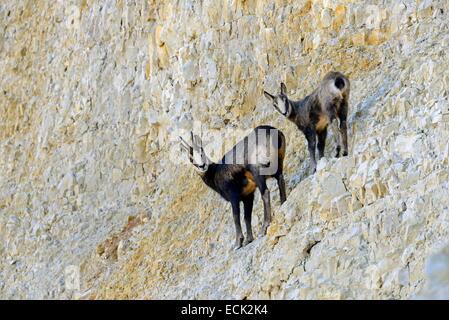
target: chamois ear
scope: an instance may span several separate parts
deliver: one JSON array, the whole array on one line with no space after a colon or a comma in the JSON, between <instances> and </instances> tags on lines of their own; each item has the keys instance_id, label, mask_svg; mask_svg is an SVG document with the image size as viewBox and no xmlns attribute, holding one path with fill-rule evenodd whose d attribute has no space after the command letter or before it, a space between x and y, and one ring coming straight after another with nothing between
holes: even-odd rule
<instances>
[{"instance_id":1,"label":"chamois ear","mask_svg":"<svg viewBox=\"0 0 449 320\"><path fill-rule=\"evenodd\" d=\"M193 147L188 144L181 136L179 136L181 149L182 150L188 154L189 160L189 161L193 163Z\"/></svg>"},{"instance_id":2,"label":"chamois ear","mask_svg":"<svg viewBox=\"0 0 449 320\"><path fill-rule=\"evenodd\" d=\"M180 144L183 149L189 151L190 145L180 136L179 135Z\"/></svg>"},{"instance_id":3,"label":"chamois ear","mask_svg":"<svg viewBox=\"0 0 449 320\"><path fill-rule=\"evenodd\" d=\"M287 90L286 86L282 81L281 86L281 94L285 95L287 94Z\"/></svg>"},{"instance_id":4,"label":"chamois ear","mask_svg":"<svg viewBox=\"0 0 449 320\"><path fill-rule=\"evenodd\" d=\"M195 134L194 136L193 134L193 140L192 138L193 144L194 144L198 146L199 146L203 143L202 142L199 136Z\"/></svg>"},{"instance_id":5,"label":"chamois ear","mask_svg":"<svg viewBox=\"0 0 449 320\"><path fill-rule=\"evenodd\" d=\"M266 98L270 100L274 100L275 97L269 93L265 91L264 90L264 94Z\"/></svg>"}]
</instances>

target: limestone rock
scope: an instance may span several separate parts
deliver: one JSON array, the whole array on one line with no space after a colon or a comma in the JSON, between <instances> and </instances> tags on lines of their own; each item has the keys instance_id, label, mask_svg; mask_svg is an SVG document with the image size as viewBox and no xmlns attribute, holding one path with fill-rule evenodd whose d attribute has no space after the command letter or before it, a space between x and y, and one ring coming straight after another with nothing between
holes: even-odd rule
<instances>
[{"instance_id":1,"label":"limestone rock","mask_svg":"<svg viewBox=\"0 0 449 320\"><path fill-rule=\"evenodd\" d=\"M449 117L448 2L439 0L370 1L369 7L362 1L307 0L291 1L73 1L6 1L0 7L0 68L0 256L0 298L168 298L397 299L420 297L447 298L447 253L440 246L448 240ZM178 137L191 131L208 136L230 132L229 136L242 137L246 130L268 123L281 129L287 137L285 172L289 200L281 206L276 183L270 181L273 221L266 236L235 252L229 252L235 234L229 206L203 184L179 150ZM262 93L279 89L279 82L286 81L292 100L308 95L327 72L336 69L348 75L352 83L349 110L349 157L335 159L335 133L330 132L325 155L312 175L305 139L298 129L275 112ZM66 269L80 271L80 291L66 287ZM257 193L253 217L255 233L259 231L263 214L261 199ZM217 160L225 151L217 138L205 147Z\"/></svg>"}]
</instances>

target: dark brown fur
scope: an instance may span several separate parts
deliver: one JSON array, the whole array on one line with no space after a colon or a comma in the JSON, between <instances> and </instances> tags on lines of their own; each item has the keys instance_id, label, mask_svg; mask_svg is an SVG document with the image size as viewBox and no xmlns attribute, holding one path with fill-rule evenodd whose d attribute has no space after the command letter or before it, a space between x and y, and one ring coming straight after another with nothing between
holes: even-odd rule
<instances>
[{"instance_id":1,"label":"dark brown fur","mask_svg":"<svg viewBox=\"0 0 449 320\"><path fill-rule=\"evenodd\" d=\"M191 146L182 139L182 146L189 154L190 161L198 168L203 168L199 171L202 179L207 185L218 193L227 201L231 202L236 232L236 243L235 248L239 248L243 245L252 242L254 238L252 233L251 220L254 196L256 188L260 191L264 205L264 219L261 234L265 234L271 221L271 213L270 194L265 180L270 177L276 178L278 183L280 195L281 203L286 201L285 181L283 175L283 163L285 152L285 137L282 132L275 128L268 126L259 126L246 137L239 142L229 151L224 155L222 160L216 163L212 162L205 154L201 145L201 141L198 137L192 138L193 146ZM269 153L270 157L269 161L277 161L277 165L276 170L266 175L260 173L269 165L266 163L258 163L253 151L258 152L260 147L261 149L276 147L268 143L272 138L275 131L278 139L276 146L278 148ZM259 132L269 132L266 144L258 142L256 149L249 138L253 134ZM247 233L247 237L245 243L240 222L240 202L244 203L244 217ZM195 163L193 152L197 152L201 154L202 164ZM243 163L238 163L236 155L243 151ZM233 159L236 161L229 164L229 159Z\"/></svg>"}]
</instances>

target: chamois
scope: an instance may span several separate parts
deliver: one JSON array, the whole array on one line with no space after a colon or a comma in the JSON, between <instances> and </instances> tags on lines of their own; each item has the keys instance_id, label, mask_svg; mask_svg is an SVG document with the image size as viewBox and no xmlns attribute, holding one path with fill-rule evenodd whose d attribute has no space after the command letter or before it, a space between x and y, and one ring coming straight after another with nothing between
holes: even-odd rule
<instances>
[{"instance_id":1,"label":"chamois","mask_svg":"<svg viewBox=\"0 0 449 320\"><path fill-rule=\"evenodd\" d=\"M253 206L254 194L257 187L261 194L264 206L264 220L260 235L265 235L271 220L270 194L266 182L267 177L274 177L278 182L281 204L286 201L285 181L283 175L283 162L285 154L286 143L284 134L279 130L270 126L259 126L227 152L220 161L215 163L208 158L204 151L201 139L196 135L191 134L192 145L188 143L180 136L181 148L189 154L189 159L196 169L205 184L222 196L227 201L231 203L236 232L235 250L254 241L251 224L251 218ZM245 242L240 222L240 202L244 203L244 217L247 233Z\"/></svg>"},{"instance_id":2,"label":"chamois","mask_svg":"<svg viewBox=\"0 0 449 320\"><path fill-rule=\"evenodd\" d=\"M336 151L336 157L340 157L341 147L343 143L343 150L342 155L347 157L348 153L347 122L348 104L350 89L350 82L341 72L329 72L323 79L317 89L303 99L298 101L288 100L287 93L287 89L284 83L281 83L281 91L279 95L275 96L265 91L264 94L273 104L276 110L296 125L304 134L308 143L308 149L312 163L314 173L316 170L316 164L315 151L317 146L320 160L324 156L324 152L327 134L327 128L337 117L339 120L339 136Z\"/></svg>"}]
</instances>

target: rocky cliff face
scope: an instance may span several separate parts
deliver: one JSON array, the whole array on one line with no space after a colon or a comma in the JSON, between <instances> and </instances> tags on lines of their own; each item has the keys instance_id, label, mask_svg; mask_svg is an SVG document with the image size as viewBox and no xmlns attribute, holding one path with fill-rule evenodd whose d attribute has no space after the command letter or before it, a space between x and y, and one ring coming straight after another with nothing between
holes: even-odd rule
<instances>
[{"instance_id":1,"label":"rocky cliff face","mask_svg":"<svg viewBox=\"0 0 449 320\"><path fill-rule=\"evenodd\" d=\"M449 215L449 105L448 90L449 6L446 0L360 1L355 0L187 1L36 1L19 0L0 3L0 90L0 298L281 298L292 299L333 298L411 298L420 296L447 297L447 287L433 287L447 280L447 251ZM289 200L281 207L275 183L270 183L274 216L268 235L237 251L230 251L235 233L229 206L203 184L179 154L175 138L179 130L193 128L209 133L230 134L238 138L256 125L272 124L287 134L286 173ZM292 98L299 99L310 92L326 72L334 69L344 72L352 81L350 104L350 157L333 159L334 143L328 143L327 158L319 162L317 174L311 175L303 134L273 111L262 94L263 89L276 93L282 80L286 83ZM256 230L261 226L262 204L257 194L253 223ZM439 249L443 250L428 261L426 282L424 263L429 255ZM212 144L210 152L222 146Z\"/></svg>"}]
</instances>

